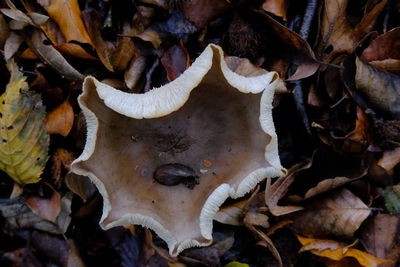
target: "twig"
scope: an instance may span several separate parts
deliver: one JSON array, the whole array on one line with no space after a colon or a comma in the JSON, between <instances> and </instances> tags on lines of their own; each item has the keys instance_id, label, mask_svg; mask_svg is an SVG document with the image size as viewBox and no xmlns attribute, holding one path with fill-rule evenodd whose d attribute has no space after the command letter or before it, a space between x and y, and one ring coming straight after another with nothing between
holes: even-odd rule
<instances>
[{"instance_id":1,"label":"twig","mask_svg":"<svg viewBox=\"0 0 400 267\"><path fill-rule=\"evenodd\" d=\"M312 134L311 130L309 117L308 117L305 105L305 96L303 88L303 84L301 80L295 82L294 97L296 108L302 120L308 135L311 136ZM299 33L302 38L306 40L308 39L311 26L316 10L318 0L308 0L308 1L300 31Z\"/></svg>"}]
</instances>

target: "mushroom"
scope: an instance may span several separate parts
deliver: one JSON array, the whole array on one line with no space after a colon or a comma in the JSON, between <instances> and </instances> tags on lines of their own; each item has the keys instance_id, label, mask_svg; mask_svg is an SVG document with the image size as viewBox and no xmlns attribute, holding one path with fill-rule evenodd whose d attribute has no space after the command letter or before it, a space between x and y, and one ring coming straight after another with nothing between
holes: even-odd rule
<instances>
[{"instance_id":1,"label":"mushroom","mask_svg":"<svg viewBox=\"0 0 400 267\"><path fill-rule=\"evenodd\" d=\"M278 154L277 139L272 117L272 100L279 77L274 71L255 77L240 76L228 68L224 60L222 48L210 44L184 73L172 82L143 94L126 93L115 89L91 77L85 79L79 103L87 122L87 140L82 154L72 163L71 172L89 177L99 190L104 202L100 225L105 229L128 224L138 224L154 230L167 244L171 255L176 256L186 248L209 245L212 241L213 217L227 198L239 198L251 191L262 179L282 176L283 171ZM196 176L196 183L190 186L180 183L162 184L153 177L161 173L167 180L169 175Z\"/></svg>"}]
</instances>

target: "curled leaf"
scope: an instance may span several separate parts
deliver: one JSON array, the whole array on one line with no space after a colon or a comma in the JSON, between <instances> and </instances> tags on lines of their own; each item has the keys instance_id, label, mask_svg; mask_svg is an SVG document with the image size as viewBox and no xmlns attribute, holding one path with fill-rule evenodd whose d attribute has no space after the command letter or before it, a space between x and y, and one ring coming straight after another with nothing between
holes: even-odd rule
<instances>
[{"instance_id":1,"label":"curled leaf","mask_svg":"<svg viewBox=\"0 0 400 267\"><path fill-rule=\"evenodd\" d=\"M308 238L297 236L298 239L303 246L299 252L309 251L315 255L328 258L335 261L339 261L347 257L351 257L356 259L362 266L369 267L376 267L383 263L391 262L389 260L377 258L369 254L364 252L357 249L352 248L356 243L349 245L341 243L336 241L330 240L324 240Z\"/></svg>"}]
</instances>

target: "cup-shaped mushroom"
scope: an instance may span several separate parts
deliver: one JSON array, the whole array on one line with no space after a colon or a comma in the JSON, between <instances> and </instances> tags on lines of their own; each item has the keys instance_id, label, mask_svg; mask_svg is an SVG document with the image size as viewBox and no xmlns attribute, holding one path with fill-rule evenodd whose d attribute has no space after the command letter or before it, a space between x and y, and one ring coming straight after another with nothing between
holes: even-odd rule
<instances>
[{"instance_id":1,"label":"cup-shaped mushroom","mask_svg":"<svg viewBox=\"0 0 400 267\"><path fill-rule=\"evenodd\" d=\"M87 140L83 153L72 163L72 171L77 174L88 176L97 187L104 200L103 213L100 223L104 229L127 224L140 224L153 230L168 244L171 255L176 255L186 248L211 244L213 216L228 197L237 198L249 193L262 179L283 175L278 153L277 140L272 117L272 100L278 80L277 74L272 72L254 77L243 77L230 70L225 63L221 48L210 44L185 72L172 82L143 94L131 94L117 90L90 77L85 78L83 92L78 100L87 121Z\"/></svg>"}]
</instances>

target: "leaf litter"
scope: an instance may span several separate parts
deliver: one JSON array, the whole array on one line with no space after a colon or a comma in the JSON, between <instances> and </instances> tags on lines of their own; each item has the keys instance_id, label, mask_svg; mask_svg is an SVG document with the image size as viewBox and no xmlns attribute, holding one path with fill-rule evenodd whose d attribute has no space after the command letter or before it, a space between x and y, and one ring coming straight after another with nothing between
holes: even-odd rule
<instances>
[{"instance_id":1,"label":"leaf litter","mask_svg":"<svg viewBox=\"0 0 400 267\"><path fill-rule=\"evenodd\" d=\"M0 23L0 49L5 53L0 62L0 85L4 104L0 104L1 142L0 165L3 172L0 178L0 218L1 224L0 265L11 264L18 266L28 261L34 266L52 265L69 266L280 266L323 264L328 265L395 266L399 265L399 212L400 208L399 169L400 130L398 101L400 65L399 46L399 10L397 1L321 1L307 0L224 1L194 0L86 1L31 0L27 1L7 1L1 6ZM278 135L280 159L288 174L277 179L268 179L260 184L260 189L237 200L228 200L215 216L213 231L214 243L207 247L187 250L175 258L169 255L164 241L155 234L139 226L128 226L104 230L98 226L103 203L94 185L87 179L69 173L71 163L85 146L86 129L77 101L84 76L93 76L127 92L143 93L177 79L210 43L218 44L224 49L228 66L238 74L250 77L272 71L279 73L281 90L274 97L274 120ZM216 160L202 159L203 172L215 167ZM132 143L140 137L127 132ZM113 160L119 161L121 156L115 153Z\"/></svg>"}]
</instances>

